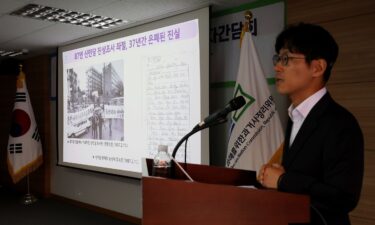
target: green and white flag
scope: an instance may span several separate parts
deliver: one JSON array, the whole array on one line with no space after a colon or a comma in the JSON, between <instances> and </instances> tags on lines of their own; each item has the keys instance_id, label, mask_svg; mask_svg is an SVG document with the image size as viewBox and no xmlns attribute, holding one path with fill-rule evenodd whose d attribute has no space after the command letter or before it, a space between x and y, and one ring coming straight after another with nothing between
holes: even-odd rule
<instances>
[{"instance_id":1,"label":"green and white flag","mask_svg":"<svg viewBox=\"0 0 375 225\"><path fill-rule=\"evenodd\" d=\"M251 35L248 31L243 31L242 36L239 66L237 75L237 79L234 91L234 97L242 95L246 100L246 104L240 109L232 113L232 118L231 133L228 145L226 164L227 167L258 171L262 165L268 162L276 150L282 145L284 138L283 132L279 116L275 104L274 100L270 93L265 76L258 57Z\"/></svg>"}]
</instances>

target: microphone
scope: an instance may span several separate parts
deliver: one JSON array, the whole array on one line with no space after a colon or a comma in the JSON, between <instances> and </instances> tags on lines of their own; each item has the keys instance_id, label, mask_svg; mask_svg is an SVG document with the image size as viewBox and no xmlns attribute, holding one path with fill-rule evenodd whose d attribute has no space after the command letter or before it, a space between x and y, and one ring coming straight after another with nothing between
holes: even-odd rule
<instances>
[{"instance_id":1,"label":"microphone","mask_svg":"<svg viewBox=\"0 0 375 225\"><path fill-rule=\"evenodd\" d=\"M246 102L243 96L238 96L230 101L225 107L224 109L215 112L207 117L202 121L196 125L193 129L180 140L175 147L172 154L172 158L175 158L175 156L180 145L192 135L197 132L206 128L220 124L221 124L227 121L226 116L231 112L237 110L243 106Z\"/></svg>"},{"instance_id":2,"label":"microphone","mask_svg":"<svg viewBox=\"0 0 375 225\"><path fill-rule=\"evenodd\" d=\"M200 129L201 128L208 126L213 123L219 122L222 120L226 120L226 116L231 112L237 110L243 106L246 102L243 96L238 96L230 101L225 107L224 109L216 111L207 117L201 122L197 125Z\"/></svg>"}]
</instances>

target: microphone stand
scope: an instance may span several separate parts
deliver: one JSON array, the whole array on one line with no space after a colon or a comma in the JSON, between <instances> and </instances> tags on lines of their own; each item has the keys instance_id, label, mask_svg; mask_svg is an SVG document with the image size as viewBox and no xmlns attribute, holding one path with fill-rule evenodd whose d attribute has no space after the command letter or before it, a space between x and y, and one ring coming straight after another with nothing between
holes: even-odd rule
<instances>
[{"instance_id":1,"label":"microphone stand","mask_svg":"<svg viewBox=\"0 0 375 225\"><path fill-rule=\"evenodd\" d=\"M202 126L197 125L187 134L177 143L173 151L172 156L174 158L179 148L183 142L195 133L199 131L207 128L210 127L214 126L227 122L227 119L225 118L221 118L221 119L212 123L202 125Z\"/></svg>"},{"instance_id":2,"label":"microphone stand","mask_svg":"<svg viewBox=\"0 0 375 225\"><path fill-rule=\"evenodd\" d=\"M204 124L201 126L197 125L187 134L177 143L173 151L172 156L173 161L181 168L181 167L175 159L176 154L178 150L182 143L188 139L191 136L197 132L201 130L221 124L227 122L227 118L223 117L218 120L214 122L206 124ZM174 164L172 164L172 176L174 176ZM191 179L189 176L187 177L190 179ZM183 171L184 173L186 172L184 171Z\"/></svg>"},{"instance_id":3,"label":"microphone stand","mask_svg":"<svg viewBox=\"0 0 375 225\"><path fill-rule=\"evenodd\" d=\"M180 140L175 147L172 154L172 156L174 159L176 154L178 150L178 149L184 141L190 137L190 136L199 131L202 130L198 125L196 126L187 134L181 139Z\"/></svg>"}]
</instances>

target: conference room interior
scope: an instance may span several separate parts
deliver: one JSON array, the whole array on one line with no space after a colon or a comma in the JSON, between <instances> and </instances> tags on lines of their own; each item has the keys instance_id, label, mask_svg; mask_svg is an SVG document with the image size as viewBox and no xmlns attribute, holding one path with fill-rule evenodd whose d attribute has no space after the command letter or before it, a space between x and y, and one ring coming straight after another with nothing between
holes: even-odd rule
<instances>
[{"instance_id":1,"label":"conference room interior","mask_svg":"<svg viewBox=\"0 0 375 225\"><path fill-rule=\"evenodd\" d=\"M68 73L74 74L81 69L63 68L63 55L87 46L127 37L186 22L199 17L199 40L199 69L205 78L198 78L204 87L200 90L205 96L199 99L201 113L198 119L187 126L188 131L196 124L212 113L224 107L233 96L234 86L238 64L217 65L213 60L231 61L230 57L221 55L235 46L239 55L239 35L223 41L212 37L212 32L221 25L232 26L227 32L234 32L232 19L242 18L241 23L246 23L245 12L250 11L257 20L257 25L252 21L253 37L264 35L266 47L260 44L257 50L262 62L274 47L274 37L287 25L302 22L317 24L328 30L335 38L340 48L339 56L327 86L328 91L337 102L352 112L358 121L363 133L365 146L365 166L362 191L358 206L349 215L353 225L375 224L375 115L375 79L373 75L375 55L375 0L356 1L347 0L176 0L131 1L127 0L64 0L1 0L0 5L0 85L1 92L0 113L0 224L143 224L145 196L149 197L156 186L145 186L158 184L161 179L142 181L145 171L122 171L117 168L112 169L78 165L74 162L63 162L62 146L74 139L80 140L91 139L91 149L99 142L125 142L121 147L136 146L136 141L129 140L132 131L128 131L121 115L103 121L103 130L96 132L92 125L82 133L64 135L62 116L68 111L77 111L91 104L93 116L88 121L93 124L94 116L104 116L104 108L110 105L115 109L128 101L128 96L112 90L111 98L107 100L92 91L91 100L86 97L78 105L71 104L63 110L63 76ZM27 86L42 144L43 154L42 165L15 184L9 174L7 154L17 80L21 65L26 77ZM209 164L213 169L197 175L197 181L205 176L211 176L209 183L218 184L220 179L227 181L218 174L210 175L208 171L220 171L229 176L231 172L223 172L226 162L230 125L229 121L224 124L211 127L193 135L188 144L202 147L199 157L190 155L193 164ZM29 4L34 4L74 11L122 20L117 23L96 27L89 25L77 25L68 22L48 21L11 14ZM286 97L278 94L271 78L267 78L269 88L275 99L283 130L285 131L288 117L287 110L290 103ZM112 73L113 79L129 69L126 64L122 67L117 59L109 59L103 63L91 58L93 67ZM272 58L262 63L266 76L273 76ZM231 193L244 193L245 189L235 192L236 184L225 184L220 191ZM38 200L34 203L25 206L24 198L29 190ZM217 69L227 65L232 74L216 75ZM184 63L168 56L165 60L184 69ZM184 193L188 196L195 191L194 186L191 192L176 190L176 193ZM145 102L135 100L132 104L141 107ZM192 179L199 168L191 166ZM154 212L146 211L152 216L157 216L157 205ZM153 150L157 151L157 143L152 142ZM136 107L131 114L141 114ZM178 134L181 139L187 132L183 131ZM263 29L264 24L271 24L269 29ZM279 16L283 17L281 21L272 21ZM192 50L185 46L181 52ZM238 176L249 176L239 171ZM197 190L208 187L198 185ZM150 144L147 139L141 146ZM230 201L224 195L223 202ZM72 54L72 61L78 59ZM72 62L74 66L83 64ZM182 203L175 207L185 207ZM130 85L123 81L124 87ZM201 142L195 143L199 136ZM13 51L7 55L4 51ZM139 163L145 163L142 157ZM144 191L151 191L146 196ZM156 59L150 56L149 61ZM179 218L173 214L171 218ZM92 159L102 157L98 155ZM186 176L179 172L179 176ZM176 187L183 184L176 183ZM183 153L181 148L178 154Z\"/></svg>"}]
</instances>

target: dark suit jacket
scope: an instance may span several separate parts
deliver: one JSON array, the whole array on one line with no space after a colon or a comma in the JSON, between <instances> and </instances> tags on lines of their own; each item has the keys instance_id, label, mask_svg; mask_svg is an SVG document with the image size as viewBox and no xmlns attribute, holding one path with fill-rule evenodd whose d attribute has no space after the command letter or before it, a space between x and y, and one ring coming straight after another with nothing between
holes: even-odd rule
<instances>
[{"instance_id":1,"label":"dark suit jacket","mask_svg":"<svg viewBox=\"0 0 375 225\"><path fill-rule=\"evenodd\" d=\"M286 172L279 181L278 189L282 191L295 193L308 194L311 198L311 224L324 224L319 214L319 212L329 225L343 225L350 224L348 213L355 208L359 200L362 183L364 168L364 151L363 136L360 128L356 120L352 114L335 102L327 92L322 98L312 109L306 118L295 138L293 143L289 148L289 140L293 121L289 120L286 133L284 150L282 162Z\"/></svg>"}]
</instances>

